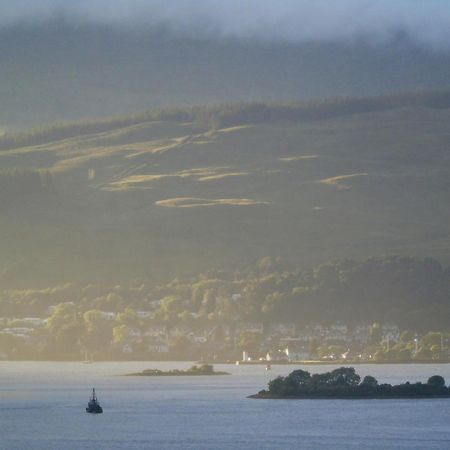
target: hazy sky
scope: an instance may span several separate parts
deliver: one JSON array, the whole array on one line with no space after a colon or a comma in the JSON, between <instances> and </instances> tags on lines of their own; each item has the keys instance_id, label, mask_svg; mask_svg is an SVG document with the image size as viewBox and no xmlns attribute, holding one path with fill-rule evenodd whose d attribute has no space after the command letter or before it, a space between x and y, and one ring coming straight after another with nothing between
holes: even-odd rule
<instances>
[{"instance_id":1,"label":"hazy sky","mask_svg":"<svg viewBox=\"0 0 450 450\"><path fill-rule=\"evenodd\" d=\"M209 37L254 38L260 40L281 40L291 42L302 42L306 40L324 40L370 38L376 42L389 40L399 32L406 33L419 44L436 47L450 47L450 0L0 0L0 26L10 25L22 22L37 22L63 16L72 20L133 27L163 25L176 34Z\"/></svg>"}]
</instances>

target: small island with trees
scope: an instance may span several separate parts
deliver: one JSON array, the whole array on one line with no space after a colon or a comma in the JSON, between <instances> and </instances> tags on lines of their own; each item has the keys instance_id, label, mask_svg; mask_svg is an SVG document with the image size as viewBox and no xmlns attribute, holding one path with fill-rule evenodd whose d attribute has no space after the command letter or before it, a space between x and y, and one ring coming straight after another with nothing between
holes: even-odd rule
<instances>
[{"instance_id":1,"label":"small island with trees","mask_svg":"<svg viewBox=\"0 0 450 450\"><path fill-rule=\"evenodd\" d=\"M229 375L229 372L219 371L215 371L212 365L205 364L200 366L195 365L185 370L176 369L167 371L156 369L146 369L141 372L127 374L126 376L198 376L225 375Z\"/></svg>"},{"instance_id":2,"label":"small island with trees","mask_svg":"<svg viewBox=\"0 0 450 450\"><path fill-rule=\"evenodd\" d=\"M408 382L397 385L381 384L372 376L368 375L362 380L353 367L342 367L329 372L318 374L313 374L301 369L295 370L285 377L279 376L268 383L268 390L262 390L248 398L267 399L374 399L411 398L435 398L450 397L450 387L446 386L444 378L439 375L431 376L426 383L412 383Z\"/></svg>"}]
</instances>

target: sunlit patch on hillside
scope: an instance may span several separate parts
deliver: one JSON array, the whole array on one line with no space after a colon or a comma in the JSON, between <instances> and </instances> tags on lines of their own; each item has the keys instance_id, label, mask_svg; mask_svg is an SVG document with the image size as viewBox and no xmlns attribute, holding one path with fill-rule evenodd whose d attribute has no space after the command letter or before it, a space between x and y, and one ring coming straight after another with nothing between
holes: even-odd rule
<instances>
[{"instance_id":1,"label":"sunlit patch on hillside","mask_svg":"<svg viewBox=\"0 0 450 450\"><path fill-rule=\"evenodd\" d=\"M172 150L180 150L189 145L204 145L212 142L210 133L201 133L199 134L189 135L166 140L156 141L149 141L150 145L143 149L142 148L142 142L140 149L128 155L127 158L131 159L139 157L146 154L162 154Z\"/></svg>"},{"instance_id":2,"label":"sunlit patch on hillside","mask_svg":"<svg viewBox=\"0 0 450 450\"><path fill-rule=\"evenodd\" d=\"M232 198L210 199L202 198L182 197L174 198L156 201L155 203L157 206L177 208L211 207L212 206L244 206L265 205L269 203L262 201L257 201L252 199L242 198Z\"/></svg>"},{"instance_id":3,"label":"sunlit patch on hillside","mask_svg":"<svg viewBox=\"0 0 450 450\"><path fill-rule=\"evenodd\" d=\"M212 181L232 177L248 175L248 172L226 172L226 170L230 168L226 166L217 166L213 167L206 167L194 168L170 173L148 174L130 175L119 180L109 183L107 189L112 190L135 189L139 187L150 186L156 182L169 179L182 179L191 178L197 181Z\"/></svg>"},{"instance_id":4,"label":"sunlit patch on hillside","mask_svg":"<svg viewBox=\"0 0 450 450\"><path fill-rule=\"evenodd\" d=\"M247 172L229 172L231 173L226 173L211 175L198 178L198 181L214 181L223 179L231 177L236 177L249 175L249 173Z\"/></svg>"},{"instance_id":5,"label":"sunlit patch on hillside","mask_svg":"<svg viewBox=\"0 0 450 450\"><path fill-rule=\"evenodd\" d=\"M343 181L348 180L352 178L363 176L368 176L368 173L356 173L354 174L350 174L337 176L323 179L318 181L318 183L326 184L327 185L334 186L339 189L349 189L352 187L348 184L343 183Z\"/></svg>"},{"instance_id":6,"label":"sunlit patch on hillside","mask_svg":"<svg viewBox=\"0 0 450 450\"><path fill-rule=\"evenodd\" d=\"M118 185L111 184L106 186L102 186L102 190L111 192L120 191L126 191L130 190L135 191L142 190L140 191L150 190L154 188L152 186L148 186L136 185L137 186L124 185L116 184Z\"/></svg>"},{"instance_id":7,"label":"sunlit patch on hillside","mask_svg":"<svg viewBox=\"0 0 450 450\"><path fill-rule=\"evenodd\" d=\"M210 167L204 167L188 169L180 172L178 173L183 174L190 176L200 176L198 177L212 176L223 170L226 170L230 168L227 166L214 166Z\"/></svg>"},{"instance_id":8,"label":"sunlit patch on hillside","mask_svg":"<svg viewBox=\"0 0 450 450\"><path fill-rule=\"evenodd\" d=\"M144 149L127 155L127 158L132 159L147 154L162 154L166 152L171 150L178 149L184 144L185 144L187 139L185 137L181 137L167 141L162 141L158 143L153 142Z\"/></svg>"},{"instance_id":9,"label":"sunlit patch on hillside","mask_svg":"<svg viewBox=\"0 0 450 450\"><path fill-rule=\"evenodd\" d=\"M282 157L279 158L280 161L286 162L290 162L302 160L309 160L318 158L318 155L299 155L301 156Z\"/></svg>"},{"instance_id":10,"label":"sunlit patch on hillside","mask_svg":"<svg viewBox=\"0 0 450 450\"><path fill-rule=\"evenodd\" d=\"M234 132L254 127L255 126L249 125L238 125L240 126L236 126L224 128L218 130L215 132L223 133L227 133Z\"/></svg>"}]
</instances>

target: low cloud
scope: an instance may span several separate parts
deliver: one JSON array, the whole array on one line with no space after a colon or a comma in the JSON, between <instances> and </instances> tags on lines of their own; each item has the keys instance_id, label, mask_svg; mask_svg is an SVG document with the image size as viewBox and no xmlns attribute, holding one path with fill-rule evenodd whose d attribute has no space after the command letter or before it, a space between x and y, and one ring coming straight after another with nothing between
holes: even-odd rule
<instances>
[{"instance_id":1,"label":"low cloud","mask_svg":"<svg viewBox=\"0 0 450 450\"><path fill-rule=\"evenodd\" d=\"M0 26L8 26L20 23L37 23L60 18L74 21L125 27L141 28L163 27L175 35L221 39L226 38L253 39L261 41L279 41L295 43L310 41L325 41L367 39L377 42L387 42L402 32L419 44L435 47L450 47L450 5L448 0L260 0L81 0L73 1L57 0L0 0Z\"/></svg>"}]
</instances>

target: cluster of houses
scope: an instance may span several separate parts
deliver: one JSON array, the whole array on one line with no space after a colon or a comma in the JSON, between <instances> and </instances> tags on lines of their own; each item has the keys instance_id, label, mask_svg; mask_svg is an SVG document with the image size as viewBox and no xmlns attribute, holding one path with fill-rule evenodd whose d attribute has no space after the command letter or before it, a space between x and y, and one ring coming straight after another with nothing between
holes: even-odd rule
<instances>
[{"instance_id":1,"label":"cluster of houses","mask_svg":"<svg viewBox=\"0 0 450 450\"><path fill-rule=\"evenodd\" d=\"M192 328L185 324L170 326L150 322L144 329L129 329L128 338L116 346L116 350L128 354L145 349L147 353L169 354L171 350L171 343L183 337L192 350L204 350L204 356L209 357L214 354L223 352L224 342L230 344L226 347L235 355L234 351L239 348L244 351L243 358L249 360L263 357L267 360L280 360L295 361L313 358L314 347L336 345L342 347L359 350L370 344L372 329L372 325L364 324L351 328L346 325L336 323L328 326L320 325L315 325L300 327L293 323L266 323L250 322L230 324L213 324L200 328ZM381 341L393 344L400 340L400 331L396 324L386 324L381 326ZM242 339L243 334L257 337L257 347L253 345L251 349L242 348ZM327 355L331 359L338 359L353 358L353 354L349 351L343 353ZM138 312L139 317L144 317Z\"/></svg>"},{"instance_id":2,"label":"cluster of houses","mask_svg":"<svg viewBox=\"0 0 450 450\"><path fill-rule=\"evenodd\" d=\"M4 335L16 337L24 340L25 341L29 340L33 332L38 328L45 326L47 322L47 319L38 318L34 317L24 317L26 318L14 319L10 319L0 318L0 335Z\"/></svg>"},{"instance_id":3,"label":"cluster of houses","mask_svg":"<svg viewBox=\"0 0 450 450\"><path fill-rule=\"evenodd\" d=\"M282 359L289 361L294 361L312 359L315 347L334 345L350 349L337 355L331 354L325 357L340 359L353 357L351 348L359 351L370 343L372 332L372 324L362 324L352 327L339 323L320 325L299 326L294 323L273 323L245 322L229 324L211 324L197 329L182 323L172 326L155 323L153 311L136 311L136 316L142 321L140 326L128 327L127 334L120 342L111 343L111 349L121 354L146 353L170 356L174 342L183 337L184 344L199 352L205 350L205 357L209 357L216 352L221 354L221 358L225 357L224 342L231 358L235 356L237 351L244 351L243 360L264 358L268 361ZM29 342L37 329L44 329L48 319L28 317L19 319L0 319L0 335L8 335ZM381 341L393 344L400 340L400 330L396 324L383 324L380 328ZM243 347L242 335L254 336L257 344L248 349ZM103 318L108 321L116 321L116 312L102 312ZM52 313L51 307L48 312Z\"/></svg>"},{"instance_id":4,"label":"cluster of houses","mask_svg":"<svg viewBox=\"0 0 450 450\"><path fill-rule=\"evenodd\" d=\"M356 350L360 355L362 349L370 344L372 336L372 324L362 324L352 327L339 323L331 324L327 326L318 324L299 327L294 324L284 323L274 323L260 326L260 331L264 337L261 349L268 348L272 349L263 356L258 358L268 361L277 361L284 360L289 362L302 360L317 359L317 347L337 346L347 350L338 352L331 352L324 355L321 359L354 359ZM395 324L383 324L380 330L380 336L381 342L393 344L400 340L400 328ZM259 356L247 351L243 351L242 361L250 360Z\"/></svg>"}]
</instances>

